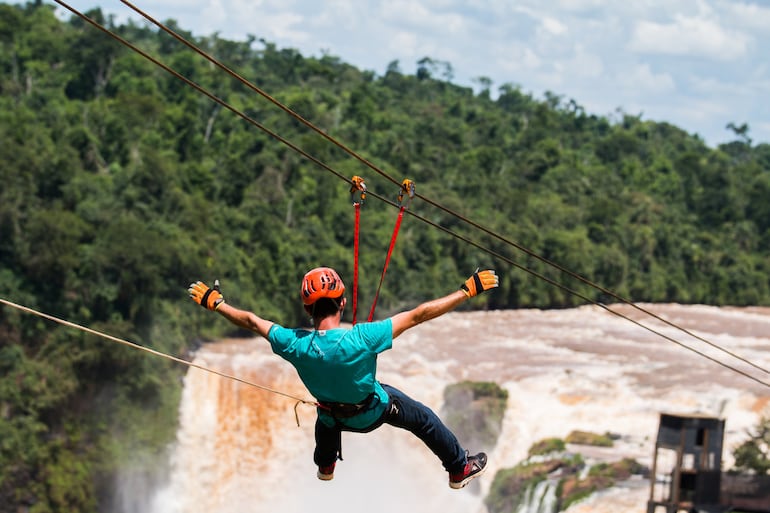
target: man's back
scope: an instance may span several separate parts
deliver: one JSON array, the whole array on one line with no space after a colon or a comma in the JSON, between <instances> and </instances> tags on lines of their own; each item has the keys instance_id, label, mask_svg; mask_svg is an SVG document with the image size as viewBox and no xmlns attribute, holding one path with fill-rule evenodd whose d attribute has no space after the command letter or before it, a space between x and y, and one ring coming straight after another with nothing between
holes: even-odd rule
<instances>
[{"instance_id":1,"label":"man's back","mask_svg":"<svg viewBox=\"0 0 770 513\"><path fill-rule=\"evenodd\" d=\"M324 330L289 329L274 325L267 336L274 352L292 364L310 393L321 403L338 403L357 404L369 399L374 392L374 398L384 405L388 400L387 394L376 379L377 355L392 347L392 330L390 320L371 323L361 323L350 329L340 328ZM365 423L367 419L360 419Z\"/></svg>"}]
</instances>

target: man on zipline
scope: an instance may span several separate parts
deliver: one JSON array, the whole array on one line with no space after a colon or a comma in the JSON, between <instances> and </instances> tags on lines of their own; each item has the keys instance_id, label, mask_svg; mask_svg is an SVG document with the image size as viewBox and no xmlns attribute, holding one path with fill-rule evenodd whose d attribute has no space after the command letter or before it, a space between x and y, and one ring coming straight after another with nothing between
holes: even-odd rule
<instances>
[{"instance_id":1,"label":"man on zipline","mask_svg":"<svg viewBox=\"0 0 770 513\"><path fill-rule=\"evenodd\" d=\"M459 290L381 321L360 323L349 329L339 327L346 303L344 284L335 270L327 267L319 267L309 271L303 278L300 291L305 310L312 318L314 329L290 329L261 318L254 313L236 308L226 303L217 284L212 288L199 281L191 284L188 290L192 299L205 308L218 312L235 325L254 331L268 340L274 352L292 364L309 391L319 402L315 431L314 461L318 468L317 477L322 480L332 480L337 459L341 459L341 431L367 433L385 423L408 430L418 437L436 454L449 474L449 486L457 490L485 471L488 457L482 452L472 456L462 448L457 439L432 410L393 387L376 380L377 354L392 348L392 341L408 329L449 312L471 297L498 286L498 277L492 269L476 272L462 284Z\"/></svg>"}]
</instances>

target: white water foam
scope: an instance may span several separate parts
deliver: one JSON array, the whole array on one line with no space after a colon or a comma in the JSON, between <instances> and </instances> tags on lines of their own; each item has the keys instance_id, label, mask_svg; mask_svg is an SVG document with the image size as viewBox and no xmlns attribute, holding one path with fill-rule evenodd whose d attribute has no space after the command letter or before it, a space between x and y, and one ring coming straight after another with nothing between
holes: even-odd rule
<instances>
[{"instance_id":1,"label":"white water foam","mask_svg":"<svg viewBox=\"0 0 770 513\"><path fill-rule=\"evenodd\" d=\"M448 513L485 513L484 498L497 470L517 465L534 442L547 437L565 438L572 430L617 434L620 438L612 450L593 450L593 456L604 461L632 457L650 466L660 412L709 414L726 418L724 468L732 464L731 452L770 404L770 390L598 307L553 311L529 310L453 313L415 328L394 341L394 348L380 356L379 380L395 386L439 412L445 386L462 380L495 381L510 392L501 438L495 447L469 447L471 451L486 450L490 458L488 473L461 492L447 487L447 476L436 457L407 432L386 426L366 435L343 434L343 457L331 482L318 482L312 460L314 411L305 405L299 408L301 428L294 423L293 401L194 369L188 373L180 409L181 422L168 485L154 494L152 513L218 513L305 512L312 508L347 513L382 513L409 510L437 510ZM766 369L770 366L770 309L669 305L643 305L658 314L740 354ZM290 366L271 353L264 339L223 342L206 346L197 355L198 362L260 384L310 399ZM569 513L644 511L650 484L634 481L598 494L570 507ZM764 380L767 376L677 330L626 306L621 311L670 337Z\"/></svg>"}]
</instances>

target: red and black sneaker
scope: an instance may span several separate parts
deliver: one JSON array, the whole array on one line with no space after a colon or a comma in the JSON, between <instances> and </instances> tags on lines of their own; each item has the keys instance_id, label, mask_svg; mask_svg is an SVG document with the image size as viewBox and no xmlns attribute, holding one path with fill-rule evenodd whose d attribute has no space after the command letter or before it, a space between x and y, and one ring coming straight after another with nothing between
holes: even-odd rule
<instances>
[{"instance_id":1,"label":"red and black sneaker","mask_svg":"<svg viewBox=\"0 0 770 513\"><path fill-rule=\"evenodd\" d=\"M467 456L467 462L462 472L454 473L450 473L449 478L449 486L454 489L459 489L464 487L473 479L481 475L485 472L487 463L487 457L485 453L481 452L473 456Z\"/></svg>"},{"instance_id":2,"label":"red and black sneaker","mask_svg":"<svg viewBox=\"0 0 770 513\"><path fill-rule=\"evenodd\" d=\"M326 481L332 480L334 476L334 471L336 462L330 465L326 466L319 466L317 474L318 479Z\"/></svg>"}]
</instances>

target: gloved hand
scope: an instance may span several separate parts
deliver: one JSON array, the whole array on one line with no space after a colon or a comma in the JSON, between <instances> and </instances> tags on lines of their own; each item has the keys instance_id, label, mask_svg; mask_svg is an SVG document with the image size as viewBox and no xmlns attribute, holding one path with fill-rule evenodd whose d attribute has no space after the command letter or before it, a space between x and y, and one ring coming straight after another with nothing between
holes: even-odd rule
<instances>
[{"instance_id":1,"label":"gloved hand","mask_svg":"<svg viewBox=\"0 0 770 513\"><path fill-rule=\"evenodd\" d=\"M462 284L460 288L462 289L469 298L492 288L495 288L499 286L499 279L494 270L485 270L483 271L477 271Z\"/></svg>"},{"instance_id":2,"label":"gloved hand","mask_svg":"<svg viewBox=\"0 0 770 513\"><path fill-rule=\"evenodd\" d=\"M220 291L220 285L218 280L215 280L213 288L209 288L206 284L200 281L197 281L191 284L188 289L191 299L203 307L213 311L217 310L225 301Z\"/></svg>"}]
</instances>

